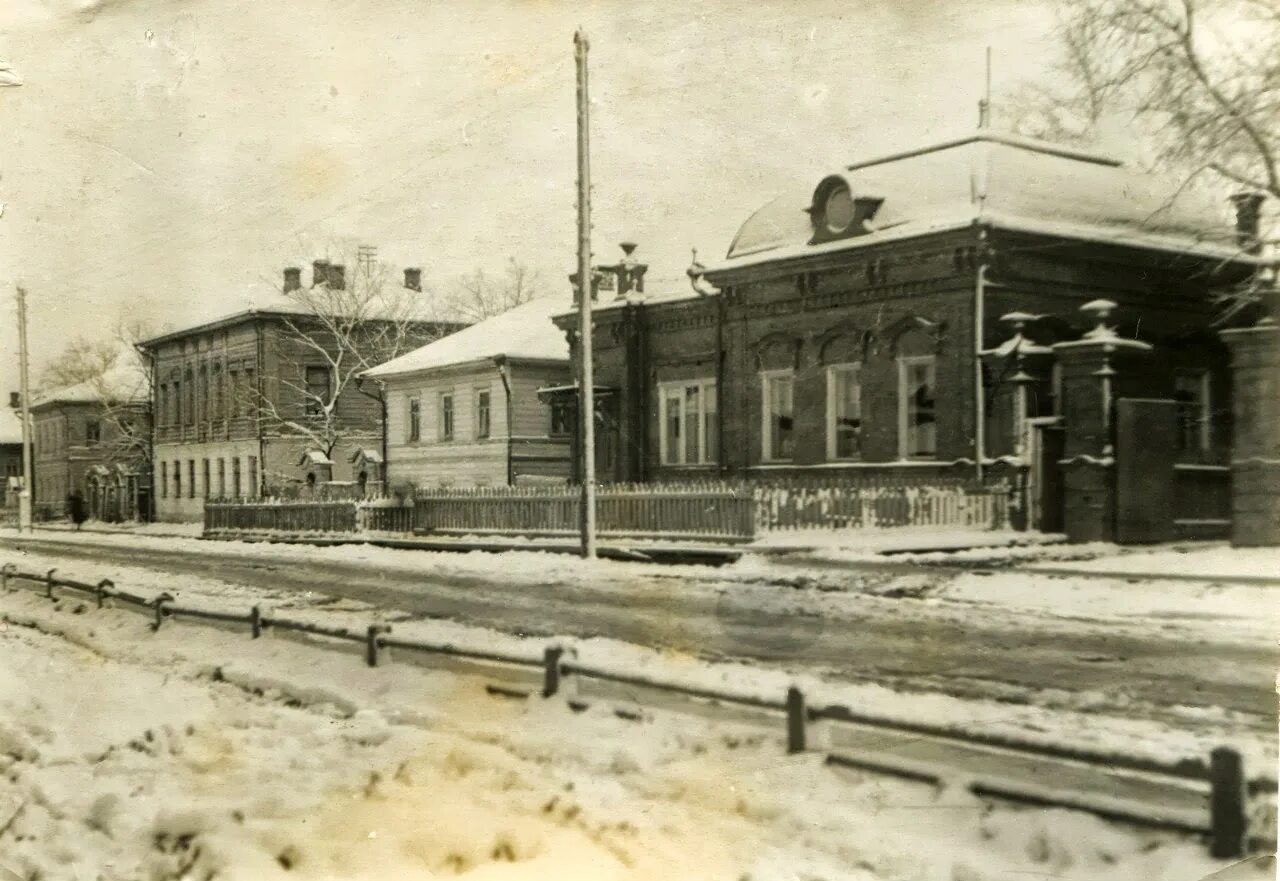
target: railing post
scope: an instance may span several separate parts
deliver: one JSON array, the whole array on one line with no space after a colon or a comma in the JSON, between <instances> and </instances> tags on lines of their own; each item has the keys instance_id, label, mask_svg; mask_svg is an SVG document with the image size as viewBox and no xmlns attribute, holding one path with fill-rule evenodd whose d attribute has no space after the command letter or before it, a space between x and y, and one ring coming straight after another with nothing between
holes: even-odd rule
<instances>
[{"instance_id":1,"label":"railing post","mask_svg":"<svg viewBox=\"0 0 1280 881\"><path fill-rule=\"evenodd\" d=\"M250 614L250 619L252 638L256 639L260 638L262 631L262 619L260 606L256 605L252 607Z\"/></svg>"},{"instance_id":2,"label":"railing post","mask_svg":"<svg viewBox=\"0 0 1280 881\"><path fill-rule=\"evenodd\" d=\"M0 586L6 594L9 592L9 581L11 573L16 571L14 564L6 564L0 568Z\"/></svg>"},{"instance_id":3,"label":"railing post","mask_svg":"<svg viewBox=\"0 0 1280 881\"><path fill-rule=\"evenodd\" d=\"M103 579L95 586L95 595L98 610L104 608L104 602L107 590L114 587L113 581L109 579Z\"/></svg>"},{"instance_id":4,"label":"railing post","mask_svg":"<svg viewBox=\"0 0 1280 881\"><path fill-rule=\"evenodd\" d=\"M52 568L47 571L45 579L46 583L46 598L51 600L54 599L53 589L54 587L54 574L57 570L56 568Z\"/></svg>"},{"instance_id":5,"label":"railing post","mask_svg":"<svg viewBox=\"0 0 1280 881\"><path fill-rule=\"evenodd\" d=\"M366 662L369 667L377 667L379 664L381 646L379 640L379 635L390 630L388 626L375 624L368 627L366 634Z\"/></svg>"},{"instance_id":6,"label":"railing post","mask_svg":"<svg viewBox=\"0 0 1280 881\"><path fill-rule=\"evenodd\" d=\"M544 649L544 677L543 698L549 698L555 696L560 688L561 672L560 665L563 654L563 648L559 646L549 646Z\"/></svg>"},{"instance_id":7,"label":"railing post","mask_svg":"<svg viewBox=\"0 0 1280 881\"><path fill-rule=\"evenodd\" d=\"M162 623L164 615L164 607L165 603L170 602L174 599L169 593L162 593L153 599L154 615L153 630L158 631Z\"/></svg>"},{"instance_id":8,"label":"railing post","mask_svg":"<svg viewBox=\"0 0 1280 881\"><path fill-rule=\"evenodd\" d=\"M803 753L807 749L806 738L807 711L805 698L803 692L798 688L793 686L788 688L786 699L787 729L787 748L788 754Z\"/></svg>"},{"instance_id":9,"label":"railing post","mask_svg":"<svg viewBox=\"0 0 1280 881\"><path fill-rule=\"evenodd\" d=\"M1210 757L1210 856L1217 859L1234 859L1242 857L1246 853L1248 835L1246 782L1242 756L1237 750L1229 747L1220 747L1213 750Z\"/></svg>"}]
</instances>

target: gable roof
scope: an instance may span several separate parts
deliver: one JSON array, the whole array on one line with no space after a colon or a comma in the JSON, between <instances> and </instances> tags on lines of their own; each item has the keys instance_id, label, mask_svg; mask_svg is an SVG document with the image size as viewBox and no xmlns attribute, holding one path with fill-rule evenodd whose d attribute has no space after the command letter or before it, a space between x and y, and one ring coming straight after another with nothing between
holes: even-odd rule
<instances>
[{"instance_id":1,"label":"gable roof","mask_svg":"<svg viewBox=\"0 0 1280 881\"><path fill-rule=\"evenodd\" d=\"M139 366L129 363L111 368L100 378L42 392L32 397L31 409L58 403L100 403L106 400L113 403L131 403L144 404L150 401L150 391L147 377Z\"/></svg>"},{"instance_id":2,"label":"gable roof","mask_svg":"<svg viewBox=\"0 0 1280 881\"><path fill-rule=\"evenodd\" d=\"M364 375L377 378L383 378L498 357L522 359L569 362L569 348L564 334L552 321L552 316L566 311L566 305L560 297L544 296L477 323L368 370Z\"/></svg>"},{"instance_id":3,"label":"gable roof","mask_svg":"<svg viewBox=\"0 0 1280 881\"><path fill-rule=\"evenodd\" d=\"M887 241L984 223L999 228L1211 257L1253 260L1240 252L1225 201L1219 204L1202 193L1171 180L1125 167L1118 159L987 129L928 147L851 164L833 173L846 181L853 196L884 200L866 234L813 244L814 226L809 211L817 182L797 186L756 211L742 224L724 259L707 269L710 275L739 267L867 246Z\"/></svg>"}]
</instances>

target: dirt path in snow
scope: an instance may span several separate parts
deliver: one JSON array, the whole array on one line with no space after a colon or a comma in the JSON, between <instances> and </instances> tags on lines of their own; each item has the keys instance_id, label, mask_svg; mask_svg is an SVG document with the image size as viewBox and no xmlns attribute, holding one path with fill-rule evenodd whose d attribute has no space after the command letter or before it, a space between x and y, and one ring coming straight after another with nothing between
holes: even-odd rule
<instances>
[{"instance_id":1,"label":"dirt path in snow","mask_svg":"<svg viewBox=\"0 0 1280 881\"><path fill-rule=\"evenodd\" d=\"M1218 707L1249 715L1244 723L1254 730L1274 732L1273 678L1280 656L1274 644L1245 645L1205 638L1205 631L1187 633L1175 623L1140 630L1117 623L1067 620L982 607L870 596L848 597L836 615L816 592L719 581L712 569L703 583L661 576L592 586L426 575L325 560L310 562L276 556L266 545L249 556L125 546L4 538L0 547L153 569L187 577L206 577L262 588L310 591L364 601L426 617L446 618L514 633L607 637L648 646L691 652L712 660L732 659L815 671L846 680L871 681L956 695L1129 712L1188 724L1185 707ZM886 579L891 576L850 574L850 578Z\"/></svg>"}]
</instances>

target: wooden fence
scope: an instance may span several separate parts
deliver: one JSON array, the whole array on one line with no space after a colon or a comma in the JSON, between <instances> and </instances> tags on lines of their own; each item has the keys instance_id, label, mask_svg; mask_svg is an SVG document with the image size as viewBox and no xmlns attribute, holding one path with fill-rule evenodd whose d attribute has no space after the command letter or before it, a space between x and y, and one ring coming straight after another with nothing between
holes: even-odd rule
<instances>
[{"instance_id":1,"label":"wooden fence","mask_svg":"<svg viewBox=\"0 0 1280 881\"><path fill-rule=\"evenodd\" d=\"M890 477L841 483L800 482L761 484L711 482L676 484L609 484L597 489L597 527L600 535L698 539L705 541L748 541L765 533L801 529L838 530L908 526L985 529L1008 528L1012 497L1009 484L950 481L894 483ZM375 532L455 534L568 536L579 530L580 494L575 486L530 486L516 487L420 490L410 504L274 500L255 503L210 502L206 505L205 532Z\"/></svg>"},{"instance_id":2,"label":"wooden fence","mask_svg":"<svg viewBox=\"0 0 1280 881\"><path fill-rule=\"evenodd\" d=\"M352 502L298 502L265 500L261 502L207 502L204 513L204 533L214 533L224 531L249 532L357 532L356 504Z\"/></svg>"},{"instance_id":3,"label":"wooden fence","mask_svg":"<svg viewBox=\"0 0 1280 881\"><path fill-rule=\"evenodd\" d=\"M597 529L601 535L629 535L691 537L713 540L750 540L754 535L754 500L749 487L731 486L610 484L598 487L596 515ZM419 491L415 497L415 530L421 532L495 534L572 535L579 529L581 496L578 488L566 486L545 487L541 486L463 489L436 489Z\"/></svg>"}]
</instances>

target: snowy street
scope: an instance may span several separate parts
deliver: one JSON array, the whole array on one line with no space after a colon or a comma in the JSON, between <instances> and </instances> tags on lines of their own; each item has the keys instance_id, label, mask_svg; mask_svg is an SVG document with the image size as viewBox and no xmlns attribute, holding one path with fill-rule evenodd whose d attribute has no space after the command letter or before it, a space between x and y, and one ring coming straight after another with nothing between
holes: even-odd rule
<instances>
[{"instance_id":1,"label":"snowy street","mask_svg":"<svg viewBox=\"0 0 1280 881\"><path fill-rule=\"evenodd\" d=\"M353 654L178 622L152 633L145 617L125 610L99 610L71 595L53 603L24 588L0 598L0 646L6 661L0 674L0 877L133 879L422 878L459 875L476 879L661 879L681 877L761 881L1003 881L1040 874L1069 879L1191 881L1224 867L1208 859L1202 843L1173 834L1139 831L1066 810L1021 809L978 800L957 784L934 787L823 766L815 755L784 756L781 735L724 719L657 712L628 723L599 708L572 714L562 702L489 697L476 678L409 664L368 669ZM240 607L259 594L223 585L181 591L186 601ZM295 603L276 593L276 606L296 616L352 613ZM927 714L931 703L917 697L903 703ZM1054 713L1041 713L1035 722L1052 725ZM1162 745L1174 752L1190 745L1173 741Z\"/></svg>"},{"instance_id":2,"label":"snowy street","mask_svg":"<svg viewBox=\"0 0 1280 881\"><path fill-rule=\"evenodd\" d=\"M889 688L1166 721L1171 726L1275 736L1273 676L1280 660L1274 638L1279 616L1271 587L1058 577L1023 568L990 574L940 572L922 568L893 573L824 568L808 570L751 557L724 569L652 566L600 561L588 566L573 558L533 553L441 554L363 547L317 548L123 536L48 534L19 539L11 532L0 539L0 560L90 579L113 578L121 587L145 581L177 595L228 585L294 601L303 594L322 607L338 598L410 619L443 619L517 635L600 638L718 661L734 661ZM1253 571L1268 572L1266 561L1249 559Z\"/></svg>"}]
</instances>

